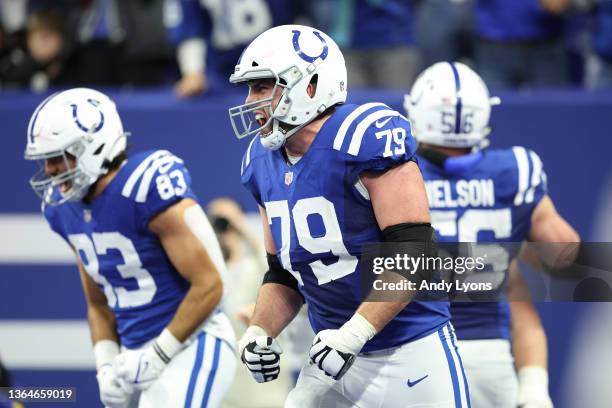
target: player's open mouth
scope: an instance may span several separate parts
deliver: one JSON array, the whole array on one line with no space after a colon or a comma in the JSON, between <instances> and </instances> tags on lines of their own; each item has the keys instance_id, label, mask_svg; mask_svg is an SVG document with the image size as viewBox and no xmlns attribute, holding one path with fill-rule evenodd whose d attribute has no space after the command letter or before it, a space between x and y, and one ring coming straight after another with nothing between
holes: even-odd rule
<instances>
[{"instance_id":1,"label":"player's open mouth","mask_svg":"<svg viewBox=\"0 0 612 408\"><path fill-rule=\"evenodd\" d=\"M255 115L255 119L261 127L262 126L266 123L266 118L264 114L262 113L256 113Z\"/></svg>"},{"instance_id":2,"label":"player's open mouth","mask_svg":"<svg viewBox=\"0 0 612 408\"><path fill-rule=\"evenodd\" d=\"M255 119L260 127L260 133L262 137L265 137L269 135L272 131L272 124L271 120L270 123L267 127L263 127L267 122L268 120L263 113L256 113L255 115Z\"/></svg>"},{"instance_id":3,"label":"player's open mouth","mask_svg":"<svg viewBox=\"0 0 612 408\"><path fill-rule=\"evenodd\" d=\"M72 183L70 182L65 182L60 185L60 191L63 193L65 193L69 191L72 187Z\"/></svg>"},{"instance_id":4,"label":"player's open mouth","mask_svg":"<svg viewBox=\"0 0 612 408\"><path fill-rule=\"evenodd\" d=\"M72 181L69 180L58 184L54 183L57 187L59 189L60 193L64 194L68 192L72 187Z\"/></svg>"}]
</instances>

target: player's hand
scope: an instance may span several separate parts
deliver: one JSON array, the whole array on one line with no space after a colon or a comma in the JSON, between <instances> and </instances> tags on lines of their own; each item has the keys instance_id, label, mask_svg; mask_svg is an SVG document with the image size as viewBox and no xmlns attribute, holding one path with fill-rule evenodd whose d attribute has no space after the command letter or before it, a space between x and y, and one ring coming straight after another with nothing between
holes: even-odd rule
<instances>
[{"instance_id":1,"label":"player's hand","mask_svg":"<svg viewBox=\"0 0 612 408\"><path fill-rule=\"evenodd\" d=\"M339 340L340 334L340 330L323 330L316 335L309 353L310 361L314 364L328 376L332 377L334 380L338 380L346 373L353 363L359 350L354 351L345 346Z\"/></svg>"},{"instance_id":2,"label":"player's hand","mask_svg":"<svg viewBox=\"0 0 612 408\"><path fill-rule=\"evenodd\" d=\"M519 408L554 408L548 392L548 373L544 368L532 366L533 367L524 367L519 370L518 375L519 382L518 405Z\"/></svg>"},{"instance_id":3,"label":"player's hand","mask_svg":"<svg viewBox=\"0 0 612 408\"><path fill-rule=\"evenodd\" d=\"M376 334L376 330L368 320L358 313L355 313L351 319L338 329L331 329L320 331L315 337L309 353L311 362L315 365L328 376L335 380L339 380L346 373L353 363L357 355L366 343Z\"/></svg>"},{"instance_id":4,"label":"player's hand","mask_svg":"<svg viewBox=\"0 0 612 408\"><path fill-rule=\"evenodd\" d=\"M131 394L121 383L122 380L118 378L111 364L105 364L98 369L97 374L97 378L99 389L100 399L104 406L108 408L127 408L131 398Z\"/></svg>"},{"instance_id":5,"label":"player's hand","mask_svg":"<svg viewBox=\"0 0 612 408\"><path fill-rule=\"evenodd\" d=\"M268 336L266 332L259 326L250 326L240 340L239 345L239 351L241 359L255 380L259 383L269 382L277 379L280 372L280 355L283 351L278 342L272 337Z\"/></svg>"},{"instance_id":6,"label":"player's hand","mask_svg":"<svg viewBox=\"0 0 612 408\"><path fill-rule=\"evenodd\" d=\"M149 346L140 350L128 350L116 356L113 361L113 367L117 375L130 387L140 390L144 390L148 388L155 382L171 359L183 348L183 344L176 338L168 328L165 328L153 343Z\"/></svg>"},{"instance_id":7,"label":"player's hand","mask_svg":"<svg viewBox=\"0 0 612 408\"><path fill-rule=\"evenodd\" d=\"M118 355L113 362L113 366L118 377L127 383L128 386L131 386L139 390L144 390L150 387L159 376L167 364L162 359L152 346L140 350L128 350Z\"/></svg>"},{"instance_id":8,"label":"player's hand","mask_svg":"<svg viewBox=\"0 0 612 408\"><path fill-rule=\"evenodd\" d=\"M195 72L186 74L177 82L174 89L177 96L182 98L194 96L204 93L207 89L208 86L206 77L203 72Z\"/></svg>"}]
</instances>

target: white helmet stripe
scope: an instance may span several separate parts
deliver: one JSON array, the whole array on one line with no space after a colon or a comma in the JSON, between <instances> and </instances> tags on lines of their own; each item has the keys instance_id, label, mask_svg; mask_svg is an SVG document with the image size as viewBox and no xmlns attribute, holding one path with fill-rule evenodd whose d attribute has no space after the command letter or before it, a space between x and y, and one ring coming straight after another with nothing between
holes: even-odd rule
<instances>
[{"instance_id":1,"label":"white helmet stripe","mask_svg":"<svg viewBox=\"0 0 612 408\"><path fill-rule=\"evenodd\" d=\"M35 123L42 108L52 99L57 95L60 93L56 92L49 96L39 104L32 116L28 126L28 140L32 143L34 142L33 131L34 131Z\"/></svg>"}]
</instances>

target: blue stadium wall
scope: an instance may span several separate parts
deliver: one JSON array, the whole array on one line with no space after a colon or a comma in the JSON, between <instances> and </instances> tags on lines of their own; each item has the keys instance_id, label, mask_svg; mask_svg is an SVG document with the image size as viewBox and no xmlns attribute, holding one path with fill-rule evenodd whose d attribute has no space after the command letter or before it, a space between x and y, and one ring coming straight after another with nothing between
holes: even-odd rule
<instances>
[{"instance_id":1,"label":"blue stadium wall","mask_svg":"<svg viewBox=\"0 0 612 408\"><path fill-rule=\"evenodd\" d=\"M29 187L28 180L36 167L22 160L29 115L44 96L5 92L0 95L0 175L2 179L0 190L0 349L0 358L12 369L14 383L25 386L77 386L78 406L89 407L100 406L84 321L86 312L76 269L64 255L55 258L48 253L56 246L45 244L38 220L39 202ZM587 240L601 237L599 229L612 187L612 93L588 93L576 91L549 91L525 93L501 93L503 104L493 111L492 147L527 146L540 154L548 175L550 193L559 210ZM111 92L122 115L125 129L132 133L129 142L134 151L164 147L184 159L194 178L194 189L204 203L217 195L234 197L250 212L257 208L239 182L241 156L248 143L233 136L226 109L243 101L243 94L214 92L197 100L176 101L168 89L132 93ZM537 305L549 337L552 398L560 402L568 352L582 317L588 314L588 304L549 303ZM399 110L403 99L403 93L360 90L352 93L350 102L382 101ZM51 356L76 341L82 347L64 359ZM18 233L20 225L27 225L39 239L30 241L27 235ZM50 347L48 337L36 334L38 324L54 337ZM12 349L3 351L2 345L11 343Z\"/></svg>"}]
</instances>

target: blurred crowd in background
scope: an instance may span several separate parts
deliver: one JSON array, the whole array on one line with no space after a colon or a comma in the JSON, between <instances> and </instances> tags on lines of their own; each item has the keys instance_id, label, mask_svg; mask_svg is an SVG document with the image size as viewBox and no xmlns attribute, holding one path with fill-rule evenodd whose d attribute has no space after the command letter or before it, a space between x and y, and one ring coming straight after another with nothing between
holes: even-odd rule
<instances>
[{"instance_id":1,"label":"blurred crowd in background","mask_svg":"<svg viewBox=\"0 0 612 408\"><path fill-rule=\"evenodd\" d=\"M2 89L30 89L36 91L73 85L137 87L173 85L178 96L189 96L205 93L208 89L225 86L242 49L259 33L274 25L297 23L312 25L330 34L346 52L350 87L408 88L421 70L437 61L458 60L473 66L492 88L582 87L601 88L612 86L612 0L121 0L0 0L0 81Z\"/></svg>"}]
</instances>

